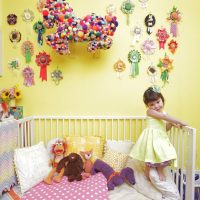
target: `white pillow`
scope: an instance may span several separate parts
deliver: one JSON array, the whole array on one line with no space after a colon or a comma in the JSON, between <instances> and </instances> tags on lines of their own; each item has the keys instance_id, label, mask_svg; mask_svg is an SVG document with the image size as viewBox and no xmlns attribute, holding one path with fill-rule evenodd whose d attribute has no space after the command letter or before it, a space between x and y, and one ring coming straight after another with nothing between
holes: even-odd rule
<instances>
[{"instance_id":1,"label":"white pillow","mask_svg":"<svg viewBox=\"0 0 200 200\"><path fill-rule=\"evenodd\" d=\"M151 182L147 180L146 176L144 174L144 165L140 162L131 158L129 158L127 162L126 168L127 167L129 167L133 169L134 171L135 181L136 181L135 185L131 186L133 187L140 193L149 198L155 200L162 200L162 196L161 192L156 189Z\"/></svg>"},{"instance_id":2,"label":"white pillow","mask_svg":"<svg viewBox=\"0 0 200 200\"><path fill-rule=\"evenodd\" d=\"M20 185L21 192L22 194L31 188L39 183L47 176L51 169L48 165L49 160L49 156L47 151L42 141L39 143L30 147L15 149L14 154L14 158L15 168L18 179L18 181Z\"/></svg>"},{"instance_id":3,"label":"white pillow","mask_svg":"<svg viewBox=\"0 0 200 200\"><path fill-rule=\"evenodd\" d=\"M150 171L150 178L152 183L163 195L164 199L169 200L179 200L180 198L179 192L178 189L173 180L172 175L167 167L164 170L165 175L166 177L166 181L160 181L159 178L157 171L155 168L152 168Z\"/></svg>"},{"instance_id":4,"label":"white pillow","mask_svg":"<svg viewBox=\"0 0 200 200\"><path fill-rule=\"evenodd\" d=\"M124 153L129 154L134 144L133 142L129 141L124 141L118 140L120 141L114 140L107 140L105 146L105 150L106 152L107 148L109 148L119 153Z\"/></svg>"}]
</instances>

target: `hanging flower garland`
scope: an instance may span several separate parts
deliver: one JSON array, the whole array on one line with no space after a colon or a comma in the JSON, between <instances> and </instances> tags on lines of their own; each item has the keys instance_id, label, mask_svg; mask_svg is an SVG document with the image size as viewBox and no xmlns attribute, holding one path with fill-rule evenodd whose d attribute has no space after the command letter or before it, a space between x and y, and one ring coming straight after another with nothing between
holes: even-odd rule
<instances>
[{"instance_id":1,"label":"hanging flower garland","mask_svg":"<svg viewBox=\"0 0 200 200\"><path fill-rule=\"evenodd\" d=\"M177 37L178 28L177 27L178 22L182 21L181 20L181 15L178 9L174 6L170 12L169 14L169 18L168 16L167 19L171 24L170 29L170 34L171 32L173 37Z\"/></svg>"},{"instance_id":2,"label":"hanging flower garland","mask_svg":"<svg viewBox=\"0 0 200 200\"><path fill-rule=\"evenodd\" d=\"M35 62L36 62L39 67L40 65L40 77L42 80L43 82L44 80L47 81L47 64L48 66L51 61L50 56L51 55L46 54L46 53L44 50L42 54L41 51L37 56L36 54L36 58Z\"/></svg>"},{"instance_id":3,"label":"hanging flower garland","mask_svg":"<svg viewBox=\"0 0 200 200\"><path fill-rule=\"evenodd\" d=\"M37 21L33 26L33 28L38 35L38 36L37 40L38 44L42 46L43 44L43 37L42 36L45 32L45 28L42 22L41 21Z\"/></svg>"},{"instance_id":4,"label":"hanging flower garland","mask_svg":"<svg viewBox=\"0 0 200 200\"><path fill-rule=\"evenodd\" d=\"M57 69L52 72L51 75L52 80L54 81L57 86L63 78L63 74L62 71L57 68Z\"/></svg>"},{"instance_id":5,"label":"hanging flower garland","mask_svg":"<svg viewBox=\"0 0 200 200\"><path fill-rule=\"evenodd\" d=\"M151 64L148 68L147 71L147 73L150 77L150 82L153 84L157 83L156 82L157 71L156 67Z\"/></svg>"},{"instance_id":6,"label":"hanging flower garland","mask_svg":"<svg viewBox=\"0 0 200 200\"><path fill-rule=\"evenodd\" d=\"M163 59L160 59L158 64L157 67L159 67L161 71L161 80L162 80L164 84L163 86L165 86L166 83L168 83L169 75L169 71L170 73L173 68L172 64L173 60L170 60L168 56L167 55L166 53L165 56Z\"/></svg>"},{"instance_id":7,"label":"hanging flower garland","mask_svg":"<svg viewBox=\"0 0 200 200\"><path fill-rule=\"evenodd\" d=\"M14 44L14 48L17 46L15 45L21 41L21 33L15 29L16 30L11 31L9 35L9 37L10 41Z\"/></svg>"},{"instance_id":8,"label":"hanging flower garland","mask_svg":"<svg viewBox=\"0 0 200 200\"><path fill-rule=\"evenodd\" d=\"M178 43L174 40L173 39L169 42L168 47L169 49L172 54L174 54L175 53L177 48L178 48Z\"/></svg>"},{"instance_id":9,"label":"hanging flower garland","mask_svg":"<svg viewBox=\"0 0 200 200\"><path fill-rule=\"evenodd\" d=\"M154 54L156 49L156 45L153 40L149 39L147 39L142 43L141 48L141 49L145 55L149 56Z\"/></svg>"},{"instance_id":10,"label":"hanging flower garland","mask_svg":"<svg viewBox=\"0 0 200 200\"><path fill-rule=\"evenodd\" d=\"M20 65L19 60L16 58L12 58L14 59L11 59L8 63L9 68L12 70L19 69Z\"/></svg>"},{"instance_id":11,"label":"hanging flower garland","mask_svg":"<svg viewBox=\"0 0 200 200\"><path fill-rule=\"evenodd\" d=\"M138 75L139 75L139 63L141 59L141 55L139 51L135 50L131 50L128 54L128 60L131 64L130 75L133 79L134 78Z\"/></svg>"},{"instance_id":12,"label":"hanging flower garland","mask_svg":"<svg viewBox=\"0 0 200 200\"><path fill-rule=\"evenodd\" d=\"M132 14L135 6L132 1L131 3L131 1L132 0L127 0L123 2L121 6L121 11L125 14L127 15L127 25L129 25L129 15Z\"/></svg>"},{"instance_id":13,"label":"hanging flower garland","mask_svg":"<svg viewBox=\"0 0 200 200\"><path fill-rule=\"evenodd\" d=\"M145 20L145 24L147 28L146 32L150 35L153 31L152 27L155 25L156 21L156 19L154 15L150 14L148 14L145 18L144 22Z\"/></svg>"},{"instance_id":14,"label":"hanging flower garland","mask_svg":"<svg viewBox=\"0 0 200 200\"><path fill-rule=\"evenodd\" d=\"M9 14L7 17L7 23L10 25L15 25L17 22L17 16L14 14Z\"/></svg>"},{"instance_id":15,"label":"hanging flower garland","mask_svg":"<svg viewBox=\"0 0 200 200\"><path fill-rule=\"evenodd\" d=\"M116 71L117 75L117 76L120 80L122 76L122 72L124 72L126 68L126 66L124 62L120 59L114 64L114 70Z\"/></svg>"},{"instance_id":16,"label":"hanging flower garland","mask_svg":"<svg viewBox=\"0 0 200 200\"><path fill-rule=\"evenodd\" d=\"M23 70L22 75L23 73L24 81L24 85L28 87L29 87L35 84L34 77L34 72L32 68L28 66L26 66Z\"/></svg>"},{"instance_id":17,"label":"hanging flower garland","mask_svg":"<svg viewBox=\"0 0 200 200\"><path fill-rule=\"evenodd\" d=\"M26 22L32 22L34 18L34 14L33 11L32 11L29 9L25 9L22 14L22 20Z\"/></svg>"},{"instance_id":18,"label":"hanging flower garland","mask_svg":"<svg viewBox=\"0 0 200 200\"><path fill-rule=\"evenodd\" d=\"M139 42L140 39L142 35L142 28L141 27L136 25L137 26L134 26L131 30L131 34L133 35L133 39L131 45L131 46L135 46L136 43Z\"/></svg>"},{"instance_id":19,"label":"hanging flower garland","mask_svg":"<svg viewBox=\"0 0 200 200\"><path fill-rule=\"evenodd\" d=\"M29 41L25 41L25 43L24 41L21 47L22 55L25 57L26 63L30 63L31 61L31 56L35 55L34 54L34 48L33 43Z\"/></svg>"},{"instance_id":20,"label":"hanging flower garland","mask_svg":"<svg viewBox=\"0 0 200 200\"><path fill-rule=\"evenodd\" d=\"M165 28L161 29L158 29L157 34L156 32L157 39L159 43L159 49L164 49L164 46L166 42L169 37L169 35L166 30Z\"/></svg>"}]
</instances>

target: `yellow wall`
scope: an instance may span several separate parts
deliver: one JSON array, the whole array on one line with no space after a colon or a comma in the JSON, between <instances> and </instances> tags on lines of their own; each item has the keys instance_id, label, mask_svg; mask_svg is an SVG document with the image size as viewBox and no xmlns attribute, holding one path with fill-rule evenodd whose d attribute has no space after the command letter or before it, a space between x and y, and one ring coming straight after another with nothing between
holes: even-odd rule
<instances>
[{"instance_id":1,"label":"yellow wall","mask_svg":"<svg viewBox=\"0 0 200 200\"><path fill-rule=\"evenodd\" d=\"M140 8L139 1L135 1L136 5L134 12L130 17L130 26L126 26L126 16L120 11L121 1L117 0L110 1L104 0L99 0L69 1L78 17L94 12L104 16L106 8L110 3L114 3L116 7L119 26L114 37L114 42L112 48L106 51L101 51L99 56L95 56L87 52L86 48L86 44L70 44L71 56L62 56L56 53L48 46L45 43L42 48L39 48L36 41L38 36L33 32L32 27L34 22L42 18L36 7L37 0L1 0L0 8L3 8L2 18L3 42L3 75L0 79L0 89L4 87L10 87L15 84L19 84L23 94L23 98L17 103L24 106L24 115L132 115L145 115L145 107L142 101L142 96L145 89L150 85L149 78L146 73L148 63L144 58L140 64L140 75L134 79L129 79L129 71L130 65L127 60L127 55L129 51L132 38L130 34L130 28L138 22L143 25L143 37L141 41L148 38L143 23L144 17L151 12L156 16L156 25L151 38L155 39L155 32L158 28L165 27L169 30L169 24L166 20L167 15L174 5L178 7L182 14L182 20L179 25L178 49L176 54L173 56L166 50L173 60L174 70L170 73L169 84L162 91L166 99L166 111L171 114L187 122L191 126L197 128L197 134L199 135L200 127L199 119L200 105L200 96L198 90L200 82L199 76L200 72L199 46L200 44L199 24L198 20L200 16L199 9L200 3L196 0L192 2L188 1L150 0L146 10ZM35 46L35 52L30 65L35 70L35 86L29 88L23 85L22 69L25 67L25 59L21 53L21 43L27 39L31 40ZM44 50L50 54L52 61L48 69L48 82L42 82L39 78L39 68L34 61L37 53ZM113 69L113 64L120 58L125 62L127 67L122 80L118 79ZM9 32L15 28L22 32L22 39L15 50L9 39ZM64 78L59 85L55 85L51 80L50 73L58 66L63 72ZM35 14L35 18L33 22L29 24L22 21L21 16L23 10L30 8ZM20 59L21 67L19 71L10 71L7 64L10 59L15 57ZM6 16L11 13L15 13L18 17L18 23L14 26L9 26L6 21ZM158 49L152 59L155 65L158 63L158 59L163 57L165 50L158 51ZM200 167L200 162L198 157L198 167ZM198 147L200 137L198 136ZM161 85L161 81L157 82Z\"/></svg>"}]
</instances>

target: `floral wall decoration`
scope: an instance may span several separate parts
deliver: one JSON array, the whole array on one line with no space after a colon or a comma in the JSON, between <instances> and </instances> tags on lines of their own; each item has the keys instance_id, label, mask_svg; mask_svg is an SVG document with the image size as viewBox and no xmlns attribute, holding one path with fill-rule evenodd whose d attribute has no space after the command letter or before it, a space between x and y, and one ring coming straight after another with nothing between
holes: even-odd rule
<instances>
[{"instance_id":1,"label":"floral wall decoration","mask_svg":"<svg viewBox=\"0 0 200 200\"><path fill-rule=\"evenodd\" d=\"M52 34L46 36L46 43L54 49L61 55L65 55L70 53L69 42L80 42L87 41L88 45L87 51L94 53L98 49L109 49L112 45L112 40L111 36L113 36L118 24L116 16L107 15L105 18L97 15L93 12L91 15L87 15L83 18L76 17L72 7L65 0L61 1L57 0L50 0L46 2L45 7L42 12L43 16L43 23L46 28L52 28L56 24L57 28L56 32Z\"/></svg>"}]
</instances>

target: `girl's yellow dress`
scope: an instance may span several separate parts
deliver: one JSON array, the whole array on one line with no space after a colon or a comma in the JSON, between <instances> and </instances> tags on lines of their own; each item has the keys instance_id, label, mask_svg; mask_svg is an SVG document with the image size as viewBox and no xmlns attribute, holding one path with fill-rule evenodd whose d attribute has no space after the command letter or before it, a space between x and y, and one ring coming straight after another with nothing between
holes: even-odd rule
<instances>
[{"instance_id":1,"label":"girl's yellow dress","mask_svg":"<svg viewBox=\"0 0 200 200\"><path fill-rule=\"evenodd\" d=\"M130 156L134 159L145 162L151 166L155 166L155 167L160 165L167 165L172 161L176 161L177 155L176 156L176 151L172 144L171 144L166 131L166 125L165 121L150 117L147 117L147 126L143 131L140 136L130 153ZM175 167L176 166L176 162L174 162Z\"/></svg>"}]
</instances>

